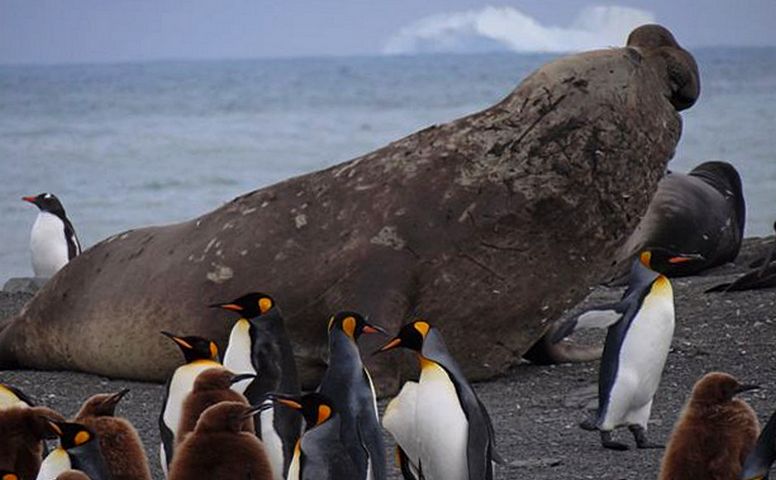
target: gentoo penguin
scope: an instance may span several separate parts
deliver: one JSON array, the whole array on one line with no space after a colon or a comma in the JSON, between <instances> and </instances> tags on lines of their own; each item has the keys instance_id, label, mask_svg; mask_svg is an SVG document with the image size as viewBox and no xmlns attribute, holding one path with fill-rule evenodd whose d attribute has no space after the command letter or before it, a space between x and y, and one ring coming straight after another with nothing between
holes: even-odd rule
<instances>
[{"instance_id":1,"label":"gentoo penguin","mask_svg":"<svg viewBox=\"0 0 776 480\"><path fill-rule=\"evenodd\" d=\"M88 427L96 433L104 459L112 480L151 480L152 478L147 457L138 433L131 423L126 419L115 416L115 409L120 400L129 392L128 388L112 394L96 394L85 401L73 420Z\"/></svg>"},{"instance_id":2,"label":"gentoo penguin","mask_svg":"<svg viewBox=\"0 0 776 480\"><path fill-rule=\"evenodd\" d=\"M257 411L266 408L266 404L258 406L251 406L241 402L225 401L212 406L203 412L193 432L189 433L179 445L170 468L169 480L188 480L202 478L217 480L271 480L273 476L270 464L261 442L253 432L245 432L244 427L245 420L253 416Z\"/></svg>"},{"instance_id":3,"label":"gentoo penguin","mask_svg":"<svg viewBox=\"0 0 776 480\"><path fill-rule=\"evenodd\" d=\"M759 424L756 414L746 402L733 397L739 393L757 388L758 386L740 384L733 376L719 372L705 374L694 386L690 397L681 413L672 433L661 466L659 480L716 479L738 479L744 460L755 445L759 429Z\"/></svg>"},{"instance_id":4,"label":"gentoo penguin","mask_svg":"<svg viewBox=\"0 0 776 480\"><path fill-rule=\"evenodd\" d=\"M602 445L606 448L624 451L628 446L610 439L612 430L621 426L628 426L635 438L638 448L653 448L658 446L647 441L646 432L654 395L657 390L670 347L674 329L674 304L672 287L668 278L649 268L652 257L651 251L645 251L633 262L628 287L619 303L594 307L576 317L570 318L559 327L551 341L556 343L576 329L595 327L608 327L599 373L599 402L596 419L583 422L580 426L585 429L600 431Z\"/></svg>"},{"instance_id":5,"label":"gentoo penguin","mask_svg":"<svg viewBox=\"0 0 776 480\"><path fill-rule=\"evenodd\" d=\"M415 478L461 480L494 479L493 462L501 460L495 450L494 432L490 418L484 406L466 379L457 363L449 353L439 332L424 320L416 320L402 327L397 336L377 351L384 352L401 346L417 352L421 369L419 381L407 383L386 410L383 424L397 442L398 456L405 478Z\"/></svg>"},{"instance_id":6,"label":"gentoo penguin","mask_svg":"<svg viewBox=\"0 0 776 480\"><path fill-rule=\"evenodd\" d=\"M224 357L224 367L236 373L253 373L258 375L253 381L235 384L235 389L245 395L251 405L264 399L265 395L270 392L300 396L300 388L292 346L287 335L282 315L273 298L266 294L256 292L247 294L230 302L212 305L239 314L240 318L234 323ZM284 480L301 428L301 418L295 411L287 409L277 409L273 407L263 411L255 419L256 433L264 444L277 480Z\"/></svg>"},{"instance_id":7,"label":"gentoo penguin","mask_svg":"<svg viewBox=\"0 0 776 480\"><path fill-rule=\"evenodd\" d=\"M253 378L255 374L245 374L235 375L230 371L224 368L211 368L204 371L197 376L191 391L184 401L176 437L179 444L189 432L193 431L199 418L204 411L211 406L224 401L240 402L246 405L250 405L243 395L231 389L234 383L248 379ZM252 416L245 419L246 431L256 432Z\"/></svg>"},{"instance_id":8,"label":"gentoo penguin","mask_svg":"<svg viewBox=\"0 0 776 480\"><path fill-rule=\"evenodd\" d=\"M12 470L23 479L34 479L39 471L44 454L45 439L56 438L49 428L48 419L65 420L59 414L45 407L28 407L21 405L0 410L0 466L8 468Z\"/></svg>"},{"instance_id":9,"label":"gentoo penguin","mask_svg":"<svg viewBox=\"0 0 776 480\"><path fill-rule=\"evenodd\" d=\"M384 333L383 329L367 322L358 312L344 311L333 316L329 323L329 365L321 381L319 392L328 397L340 417L342 441L358 469L358 479L385 480L387 474L386 470L385 449L382 432L380 427L374 387L371 377L362 362L357 342L362 333Z\"/></svg>"},{"instance_id":10,"label":"gentoo penguin","mask_svg":"<svg viewBox=\"0 0 776 480\"><path fill-rule=\"evenodd\" d=\"M32 227L30 245L33 269L36 277L51 277L69 261L81 253L81 247L72 224L65 214L64 208L59 200L55 195L48 193L42 193L36 196L26 196L21 198L39 207L39 213Z\"/></svg>"},{"instance_id":11,"label":"gentoo penguin","mask_svg":"<svg viewBox=\"0 0 776 480\"><path fill-rule=\"evenodd\" d=\"M60 438L60 446L52 451L42 464L37 480L49 480L70 469L80 470L93 480L110 480L110 475L101 452L99 443L94 432L86 426L76 423L70 422L48 421L49 427Z\"/></svg>"},{"instance_id":12,"label":"gentoo penguin","mask_svg":"<svg viewBox=\"0 0 776 480\"><path fill-rule=\"evenodd\" d=\"M0 383L0 410L12 407L23 406L29 407L34 406L34 402L20 390L12 386L6 384Z\"/></svg>"},{"instance_id":13,"label":"gentoo penguin","mask_svg":"<svg viewBox=\"0 0 776 480\"><path fill-rule=\"evenodd\" d=\"M773 463L776 459L776 412L774 412L765 427L761 432L754 447L747 457L743 465L742 471L739 480L757 480L768 479L770 470Z\"/></svg>"},{"instance_id":14,"label":"gentoo penguin","mask_svg":"<svg viewBox=\"0 0 776 480\"><path fill-rule=\"evenodd\" d=\"M302 413L306 425L304 433L295 445L293 457L288 471L287 480L341 480L360 479L358 470L340 436L341 427L339 414L329 399L318 392L299 397L280 395L270 395L273 401Z\"/></svg>"},{"instance_id":15,"label":"gentoo penguin","mask_svg":"<svg viewBox=\"0 0 776 480\"><path fill-rule=\"evenodd\" d=\"M209 368L222 367L219 361L218 348L214 341L195 336L180 337L168 332L160 332L175 342L183 353L186 363L176 369L166 385L161 414L159 418L160 435L162 442L160 448L160 460L165 474L173 456L174 447L176 442L176 434L180 420L183 402L191 391L198 375Z\"/></svg>"},{"instance_id":16,"label":"gentoo penguin","mask_svg":"<svg viewBox=\"0 0 776 480\"><path fill-rule=\"evenodd\" d=\"M82 472L78 470L69 470L62 473L56 477L56 480L91 480L87 475Z\"/></svg>"}]
</instances>

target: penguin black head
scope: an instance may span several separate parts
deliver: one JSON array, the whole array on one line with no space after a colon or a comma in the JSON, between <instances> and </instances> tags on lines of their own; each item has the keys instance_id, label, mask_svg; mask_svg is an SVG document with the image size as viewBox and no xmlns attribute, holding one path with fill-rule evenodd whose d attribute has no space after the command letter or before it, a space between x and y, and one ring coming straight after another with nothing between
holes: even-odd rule
<instances>
[{"instance_id":1,"label":"penguin black head","mask_svg":"<svg viewBox=\"0 0 776 480\"><path fill-rule=\"evenodd\" d=\"M19 480L19 477L14 473L10 471L6 470L0 470L0 480Z\"/></svg>"},{"instance_id":2,"label":"penguin black head","mask_svg":"<svg viewBox=\"0 0 776 480\"><path fill-rule=\"evenodd\" d=\"M268 397L274 402L289 407L302 413L306 423L306 430L322 424L329 420L334 414L334 409L330 400L324 395L317 392L313 392L300 397L296 396L277 394L272 394Z\"/></svg>"},{"instance_id":3,"label":"penguin black head","mask_svg":"<svg viewBox=\"0 0 776 480\"><path fill-rule=\"evenodd\" d=\"M420 353L422 349L424 341L431 327L425 320L416 320L402 327L397 336L380 348L376 353L383 352L396 348L401 347L407 348Z\"/></svg>"},{"instance_id":4,"label":"penguin black head","mask_svg":"<svg viewBox=\"0 0 776 480\"><path fill-rule=\"evenodd\" d=\"M363 334L370 334L379 333L386 335L385 330L381 327L371 324L365 320L363 316L358 313L350 311L342 311L331 317L328 327L329 333L334 329L341 330L349 337L355 341Z\"/></svg>"},{"instance_id":5,"label":"penguin black head","mask_svg":"<svg viewBox=\"0 0 776 480\"><path fill-rule=\"evenodd\" d=\"M276 308L274 299L269 295L259 292L254 292L242 296L230 302L210 305L213 308L220 308L238 313L244 318L255 318L265 314Z\"/></svg>"},{"instance_id":6,"label":"penguin black head","mask_svg":"<svg viewBox=\"0 0 776 480\"><path fill-rule=\"evenodd\" d=\"M691 403L698 405L707 405L711 406L725 403L731 401L736 394L751 390L758 389L759 385L741 384L734 376L721 372L712 372L705 375L694 385L691 396Z\"/></svg>"},{"instance_id":7,"label":"penguin black head","mask_svg":"<svg viewBox=\"0 0 776 480\"><path fill-rule=\"evenodd\" d=\"M63 206L59 200L54 194L48 193L42 193L36 196L28 196L22 197L22 200L26 201L35 205L42 211L47 212L61 216L65 216L65 211Z\"/></svg>"},{"instance_id":8,"label":"penguin black head","mask_svg":"<svg viewBox=\"0 0 776 480\"><path fill-rule=\"evenodd\" d=\"M194 382L193 391L220 390L225 390L230 389L233 384L245 380L251 379L257 376L252 373L247 373L235 375L234 373L224 368L211 368L204 371L198 375Z\"/></svg>"},{"instance_id":9,"label":"penguin black head","mask_svg":"<svg viewBox=\"0 0 776 480\"><path fill-rule=\"evenodd\" d=\"M115 415L115 410L117 405L121 400L129 391L129 389L124 389L118 392L110 394L98 394L94 395L85 401L76 416L77 418L88 417L96 417L105 416L110 417Z\"/></svg>"},{"instance_id":10,"label":"penguin black head","mask_svg":"<svg viewBox=\"0 0 776 480\"><path fill-rule=\"evenodd\" d=\"M200 433L205 432L222 432L226 431L236 433L244 431L243 427L245 420L270 407L272 404L265 404L253 406L241 402L229 401L222 401L211 406L204 410L196 424L195 431Z\"/></svg>"},{"instance_id":11,"label":"penguin black head","mask_svg":"<svg viewBox=\"0 0 776 480\"><path fill-rule=\"evenodd\" d=\"M82 446L93 441L96 437L93 431L84 425L77 423L49 420L48 425L51 431L59 437L62 449L68 450Z\"/></svg>"},{"instance_id":12,"label":"penguin black head","mask_svg":"<svg viewBox=\"0 0 776 480\"><path fill-rule=\"evenodd\" d=\"M197 336L192 336L180 337L168 332L162 331L161 333L175 342L179 347L183 353L187 363L190 363L199 360L206 360L219 361L219 354L217 345L213 341Z\"/></svg>"},{"instance_id":13,"label":"penguin black head","mask_svg":"<svg viewBox=\"0 0 776 480\"><path fill-rule=\"evenodd\" d=\"M646 267L654 271L671 276L685 268L690 268L699 262L705 261L704 256L697 254L688 254L678 253L666 248L659 247L655 247L644 250L640 253L639 258L640 262Z\"/></svg>"}]
</instances>

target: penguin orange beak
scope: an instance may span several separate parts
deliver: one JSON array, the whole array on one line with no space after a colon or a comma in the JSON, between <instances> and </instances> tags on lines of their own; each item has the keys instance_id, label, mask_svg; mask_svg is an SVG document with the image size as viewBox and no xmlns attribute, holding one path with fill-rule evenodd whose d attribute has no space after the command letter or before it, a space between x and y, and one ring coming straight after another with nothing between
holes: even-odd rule
<instances>
[{"instance_id":1,"label":"penguin orange beak","mask_svg":"<svg viewBox=\"0 0 776 480\"><path fill-rule=\"evenodd\" d=\"M368 334L376 334L378 333L387 336L388 334L385 329L379 326L366 323L361 332Z\"/></svg>"},{"instance_id":2,"label":"penguin orange beak","mask_svg":"<svg viewBox=\"0 0 776 480\"><path fill-rule=\"evenodd\" d=\"M213 304L208 306L211 308L219 308L232 311L239 312L243 311L245 309L241 306L233 303L225 303L223 304Z\"/></svg>"},{"instance_id":3,"label":"penguin orange beak","mask_svg":"<svg viewBox=\"0 0 776 480\"><path fill-rule=\"evenodd\" d=\"M270 399L273 403L277 403L286 406L295 410L302 411L303 407L298 398L290 396L286 396L281 394L274 394L268 394L266 398Z\"/></svg>"},{"instance_id":4,"label":"penguin orange beak","mask_svg":"<svg viewBox=\"0 0 776 480\"><path fill-rule=\"evenodd\" d=\"M193 346L181 338L169 332L165 331L161 331L160 333L161 333L169 338L175 342L182 347L192 351L193 347Z\"/></svg>"},{"instance_id":5,"label":"penguin orange beak","mask_svg":"<svg viewBox=\"0 0 776 480\"><path fill-rule=\"evenodd\" d=\"M400 346L402 341L400 337L396 337L381 347L372 354L375 354L380 353L394 349Z\"/></svg>"},{"instance_id":6,"label":"penguin orange beak","mask_svg":"<svg viewBox=\"0 0 776 480\"><path fill-rule=\"evenodd\" d=\"M25 196L21 198L24 201L35 204L36 198L35 196L34 196Z\"/></svg>"},{"instance_id":7,"label":"penguin orange beak","mask_svg":"<svg viewBox=\"0 0 776 480\"><path fill-rule=\"evenodd\" d=\"M669 264L679 264L688 262L693 261L700 261L706 259L702 255L698 254L684 254L675 256L668 259Z\"/></svg>"}]
</instances>

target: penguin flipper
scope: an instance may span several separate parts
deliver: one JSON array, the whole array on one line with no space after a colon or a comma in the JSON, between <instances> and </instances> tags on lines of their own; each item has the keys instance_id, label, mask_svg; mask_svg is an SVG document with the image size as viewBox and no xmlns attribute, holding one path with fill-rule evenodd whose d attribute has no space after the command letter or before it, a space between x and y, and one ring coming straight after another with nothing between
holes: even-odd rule
<instances>
[{"instance_id":1,"label":"penguin flipper","mask_svg":"<svg viewBox=\"0 0 776 480\"><path fill-rule=\"evenodd\" d=\"M615 323L621 318L627 307L623 302L601 305L587 309L577 316L568 319L560 324L551 335L550 342L553 344L557 343L578 330L593 328L607 328Z\"/></svg>"}]
</instances>

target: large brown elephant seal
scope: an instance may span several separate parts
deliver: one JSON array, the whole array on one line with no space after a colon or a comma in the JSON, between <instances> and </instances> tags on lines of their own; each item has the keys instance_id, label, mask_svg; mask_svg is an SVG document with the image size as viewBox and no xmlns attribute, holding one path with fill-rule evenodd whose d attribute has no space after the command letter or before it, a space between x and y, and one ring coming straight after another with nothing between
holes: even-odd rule
<instances>
[{"instance_id":1,"label":"large brown elephant seal","mask_svg":"<svg viewBox=\"0 0 776 480\"><path fill-rule=\"evenodd\" d=\"M547 322L587 295L587 287L601 280L615 248L644 212L681 135L681 120L677 110L690 106L699 93L697 65L664 28L650 24L633 31L627 47L588 52L556 60L535 71L501 102L483 111L443 125L429 127L354 160L246 194L201 217L179 224L128 231L95 245L61 270L17 317L5 323L0 334L0 365L49 369L72 369L125 378L163 381L181 360L159 330L212 337L223 344L233 319L205 305L229 300L254 289L272 293L283 311L304 384L313 385L325 367L327 318L345 308L370 314L370 320L395 332L411 313L421 314L443 332L448 346L471 379L481 379L505 371L542 335ZM398 384L401 363L387 356L367 360L378 381L390 389Z\"/></svg>"}]
</instances>

